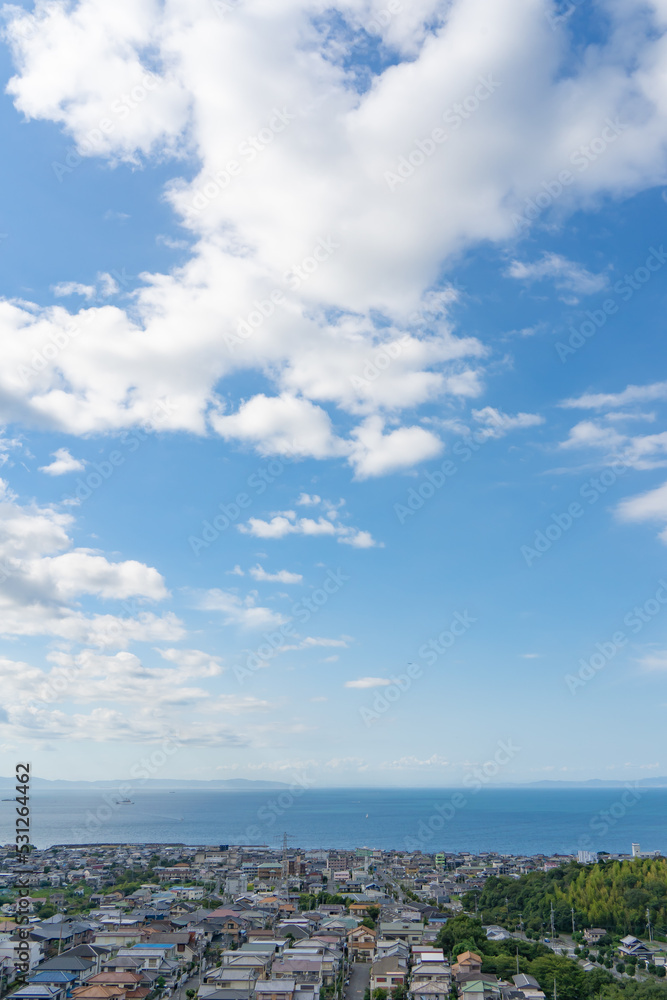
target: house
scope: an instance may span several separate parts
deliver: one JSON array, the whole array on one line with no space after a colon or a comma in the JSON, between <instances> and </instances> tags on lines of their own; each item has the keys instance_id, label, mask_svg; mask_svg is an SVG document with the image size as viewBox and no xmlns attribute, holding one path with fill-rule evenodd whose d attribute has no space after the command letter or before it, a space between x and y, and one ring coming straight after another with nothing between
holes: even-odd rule
<instances>
[{"instance_id":1,"label":"house","mask_svg":"<svg viewBox=\"0 0 667 1000\"><path fill-rule=\"evenodd\" d=\"M491 925L486 928L486 936L488 940L495 941L509 940L512 935L505 929L499 925Z\"/></svg>"},{"instance_id":2,"label":"house","mask_svg":"<svg viewBox=\"0 0 667 1000\"><path fill-rule=\"evenodd\" d=\"M405 985L407 978L407 963L403 960L395 957L378 959L371 965L370 986L372 992L378 989L385 989L389 991L400 985Z\"/></svg>"},{"instance_id":3,"label":"house","mask_svg":"<svg viewBox=\"0 0 667 1000\"><path fill-rule=\"evenodd\" d=\"M608 932L604 929L600 928L590 928L583 931L585 941L587 945L597 944L602 938L606 936Z\"/></svg>"},{"instance_id":4,"label":"house","mask_svg":"<svg viewBox=\"0 0 667 1000\"><path fill-rule=\"evenodd\" d=\"M304 958L294 959L288 958L282 961L273 963L272 974L273 979L293 979L296 984L305 983L322 984L322 970L323 962L321 957L316 958Z\"/></svg>"},{"instance_id":5,"label":"house","mask_svg":"<svg viewBox=\"0 0 667 1000\"><path fill-rule=\"evenodd\" d=\"M38 971L29 977L28 982L40 984L53 985L64 988L65 996L69 997L77 977L72 973L56 970L54 971Z\"/></svg>"},{"instance_id":6,"label":"house","mask_svg":"<svg viewBox=\"0 0 667 1000\"><path fill-rule=\"evenodd\" d=\"M376 931L361 925L347 932L347 942L349 955L352 961L370 961L374 955L376 943Z\"/></svg>"},{"instance_id":7,"label":"house","mask_svg":"<svg viewBox=\"0 0 667 1000\"><path fill-rule=\"evenodd\" d=\"M399 957L408 960L410 956L410 949L406 943L398 940L378 940L376 943L376 955L378 959L389 957Z\"/></svg>"},{"instance_id":8,"label":"house","mask_svg":"<svg viewBox=\"0 0 667 1000\"><path fill-rule=\"evenodd\" d=\"M645 960L652 957L652 949L648 948L645 944L632 935L628 935L621 939L618 950L620 955L627 958L631 957L642 960Z\"/></svg>"},{"instance_id":9,"label":"house","mask_svg":"<svg viewBox=\"0 0 667 1000\"><path fill-rule=\"evenodd\" d=\"M449 988L451 981L451 969L448 963L442 962L433 962L427 961L419 964L413 967L411 975L411 982L413 990L416 991L423 985L430 983L434 983L441 984Z\"/></svg>"},{"instance_id":10,"label":"house","mask_svg":"<svg viewBox=\"0 0 667 1000\"><path fill-rule=\"evenodd\" d=\"M283 979L272 979L256 983L255 991L256 1000L294 1000L296 985L295 980Z\"/></svg>"},{"instance_id":11,"label":"house","mask_svg":"<svg viewBox=\"0 0 667 1000\"><path fill-rule=\"evenodd\" d=\"M112 986L116 987L124 992L128 1000L142 1000L150 991L150 985L144 974L124 971L99 973L88 980L86 985L93 986Z\"/></svg>"},{"instance_id":12,"label":"house","mask_svg":"<svg viewBox=\"0 0 667 1000\"><path fill-rule=\"evenodd\" d=\"M147 939L146 944L155 945L162 944L175 947L173 957L182 964L198 959L198 951L194 933L186 931L182 932L166 933L164 934L151 932Z\"/></svg>"},{"instance_id":13,"label":"house","mask_svg":"<svg viewBox=\"0 0 667 1000\"><path fill-rule=\"evenodd\" d=\"M450 987L441 983L433 982L417 985L411 984L409 995L412 1000L448 1000L450 993Z\"/></svg>"},{"instance_id":14,"label":"house","mask_svg":"<svg viewBox=\"0 0 667 1000\"><path fill-rule=\"evenodd\" d=\"M94 985L87 985L77 988L72 995L72 1000L125 1000L126 996L126 992L120 987L112 985L104 985L99 983Z\"/></svg>"},{"instance_id":15,"label":"house","mask_svg":"<svg viewBox=\"0 0 667 1000\"><path fill-rule=\"evenodd\" d=\"M69 952L66 952L61 955L48 960L40 965L40 972L61 971L72 973L75 977L75 986L83 985L97 970L95 960L87 959Z\"/></svg>"},{"instance_id":16,"label":"house","mask_svg":"<svg viewBox=\"0 0 667 1000\"><path fill-rule=\"evenodd\" d=\"M29 954L28 961L30 972L39 964L43 954L41 942L27 940L23 941L11 940L6 940L0 944L0 968L4 958L12 970L26 960L24 957L19 958L19 948L23 957L26 950Z\"/></svg>"},{"instance_id":17,"label":"house","mask_svg":"<svg viewBox=\"0 0 667 1000\"><path fill-rule=\"evenodd\" d=\"M227 966L216 970L218 974L215 980L215 985L222 989L245 990L246 996L250 996L257 983L258 977L258 972L257 968L249 967Z\"/></svg>"},{"instance_id":18,"label":"house","mask_svg":"<svg viewBox=\"0 0 667 1000\"><path fill-rule=\"evenodd\" d=\"M22 1000L64 1000L66 994L65 987L61 985L42 983L29 983L12 994L12 997Z\"/></svg>"},{"instance_id":19,"label":"house","mask_svg":"<svg viewBox=\"0 0 667 1000\"><path fill-rule=\"evenodd\" d=\"M467 951L457 956L457 961L451 968L452 975L454 975L459 983L459 977L481 972L482 958L474 952Z\"/></svg>"},{"instance_id":20,"label":"house","mask_svg":"<svg viewBox=\"0 0 667 1000\"><path fill-rule=\"evenodd\" d=\"M461 1000L501 1000L501 990L496 975L476 973L461 974L461 978L457 978L457 991Z\"/></svg>"},{"instance_id":21,"label":"house","mask_svg":"<svg viewBox=\"0 0 667 1000\"><path fill-rule=\"evenodd\" d=\"M384 921L380 922L380 933L383 938L388 939L402 940L411 945L421 943L424 929L422 923L418 919L414 920L408 920Z\"/></svg>"},{"instance_id":22,"label":"house","mask_svg":"<svg viewBox=\"0 0 667 1000\"><path fill-rule=\"evenodd\" d=\"M529 1000L545 1000L545 995L542 991L538 982L534 977L526 974L519 974L512 977L514 984L523 994Z\"/></svg>"}]
</instances>

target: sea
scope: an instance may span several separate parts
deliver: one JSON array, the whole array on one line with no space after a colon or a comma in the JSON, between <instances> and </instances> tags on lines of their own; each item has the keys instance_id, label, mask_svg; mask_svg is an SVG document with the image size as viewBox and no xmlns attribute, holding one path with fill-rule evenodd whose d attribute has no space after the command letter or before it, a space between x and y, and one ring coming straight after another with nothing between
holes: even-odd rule
<instances>
[{"instance_id":1,"label":"sea","mask_svg":"<svg viewBox=\"0 0 667 1000\"><path fill-rule=\"evenodd\" d=\"M511 855L572 854L580 850L629 853L633 842L641 844L641 850L667 852L667 789L622 788L586 789L317 789L295 786L284 789L244 790L132 789L125 804L114 790L33 790L31 794L31 842L40 850L50 845L108 843L211 845L236 844L281 846L286 832L290 847L347 849L362 848L435 851L497 852ZM14 843L15 811L11 801L0 803L0 843Z\"/></svg>"}]
</instances>

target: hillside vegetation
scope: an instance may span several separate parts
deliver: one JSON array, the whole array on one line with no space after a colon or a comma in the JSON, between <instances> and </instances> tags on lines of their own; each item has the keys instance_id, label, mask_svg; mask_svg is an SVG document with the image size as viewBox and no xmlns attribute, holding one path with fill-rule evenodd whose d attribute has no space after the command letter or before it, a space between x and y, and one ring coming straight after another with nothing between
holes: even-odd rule
<instances>
[{"instance_id":1,"label":"hillside vegetation","mask_svg":"<svg viewBox=\"0 0 667 1000\"><path fill-rule=\"evenodd\" d=\"M659 937L667 936L667 859L657 858L602 862L594 865L580 865L574 862L546 872L531 872L518 879L503 877L491 877L475 901L475 894L469 893L464 898L464 906L473 910L476 904L484 923L498 923L512 927L518 924L521 915L525 927L533 931L547 930L550 925L550 907L553 902L556 930L572 931L572 907L577 928L602 927L614 934L646 934L646 911L648 906L652 925Z\"/></svg>"}]
</instances>

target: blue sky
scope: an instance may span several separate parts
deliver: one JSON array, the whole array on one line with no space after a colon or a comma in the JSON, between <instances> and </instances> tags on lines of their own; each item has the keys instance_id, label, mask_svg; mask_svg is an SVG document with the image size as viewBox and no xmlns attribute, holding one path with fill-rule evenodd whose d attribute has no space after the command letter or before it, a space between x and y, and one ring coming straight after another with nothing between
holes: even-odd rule
<instances>
[{"instance_id":1,"label":"blue sky","mask_svg":"<svg viewBox=\"0 0 667 1000\"><path fill-rule=\"evenodd\" d=\"M0 743L5 773L26 756L43 777L119 778L169 738L180 746L157 777L292 779L302 773L317 785L455 786L509 741L516 748L493 781L650 777L667 773L660 740L667 700L667 540L665 316L666 116L662 78L667 22L664 0L642 7L620 0L556 7L541 0L423 0L410 4L346 0L334 4L136 0L108 5L82 1L5 8L0 125L9 154L0 163L2 501L0 505Z\"/></svg>"}]
</instances>

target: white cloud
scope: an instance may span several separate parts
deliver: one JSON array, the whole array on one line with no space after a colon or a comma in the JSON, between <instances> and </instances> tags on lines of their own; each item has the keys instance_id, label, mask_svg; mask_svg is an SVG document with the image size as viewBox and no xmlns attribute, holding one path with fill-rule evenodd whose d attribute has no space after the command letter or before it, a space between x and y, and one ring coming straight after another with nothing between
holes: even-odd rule
<instances>
[{"instance_id":1,"label":"white cloud","mask_svg":"<svg viewBox=\"0 0 667 1000\"><path fill-rule=\"evenodd\" d=\"M524 263L517 260L512 261L507 272L508 276L517 279L531 281L535 280L552 279L556 287L561 290L566 290L579 295L588 295L595 294L603 290L608 285L608 278L606 274L593 274L581 265L555 253L544 253L541 259L532 263Z\"/></svg>"},{"instance_id":2,"label":"white cloud","mask_svg":"<svg viewBox=\"0 0 667 1000\"><path fill-rule=\"evenodd\" d=\"M667 671L667 650L653 652L642 657L637 661L646 671L657 672Z\"/></svg>"},{"instance_id":3,"label":"white cloud","mask_svg":"<svg viewBox=\"0 0 667 1000\"><path fill-rule=\"evenodd\" d=\"M58 297L66 297L74 295L81 296L89 300L95 297L95 286L87 285L71 281L72 282L63 282L52 286L53 293Z\"/></svg>"},{"instance_id":4,"label":"white cloud","mask_svg":"<svg viewBox=\"0 0 667 1000\"><path fill-rule=\"evenodd\" d=\"M257 593L252 593L243 598L236 594L216 589L210 589L199 599L198 606L203 610L221 611L225 616L223 623L237 625L249 629L261 629L279 626L286 621L285 617L267 608L256 605Z\"/></svg>"},{"instance_id":5,"label":"white cloud","mask_svg":"<svg viewBox=\"0 0 667 1000\"><path fill-rule=\"evenodd\" d=\"M561 449L596 449L602 452L605 462L623 463L626 467L641 470L647 470L664 467L667 463L667 431L654 434L633 436L622 433L607 423L593 420L585 420L575 425L570 431L567 439L560 444Z\"/></svg>"},{"instance_id":6,"label":"white cloud","mask_svg":"<svg viewBox=\"0 0 667 1000\"><path fill-rule=\"evenodd\" d=\"M355 689L370 689L380 687L388 686L392 684L391 680L385 678L375 677L364 677L358 679L345 682L345 687Z\"/></svg>"},{"instance_id":7,"label":"white cloud","mask_svg":"<svg viewBox=\"0 0 667 1000\"><path fill-rule=\"evenodd\" d=\"M50 464L40 467L40 471L52 476L57 476L76 471L82 471L85 467L85 462L72 456L67 448L59 448L52 455L54 459Z\"/></svg>"},{"instance_id":8,"label":"white cloud","mask_svg":"<svg viewBox=\"0 0 667 1000\"><path fill-rule=\"evenodd\" d=\"M664 180L667 101L661 73L667 44L662 9L651 5L639 21L632 5L602 0L608 34L597 41L595 58L574 59L536 0L421 0L406 6L376 31L399 57L362 87L342 61L337 17L360 42L359 30L382 8L380 0L341 0L325 9L304 0L280 4L249 0L221 19L210 0L120 1L103 10L96 0L74 4L38 2L33 13L10 7L8 33L17 69L8 89L18 111L28 118L56 122L84 156L136 164L172 156L179 173L166 194L176 216L190 232L194 246L190 259L169 274L144 274L128 310L101 304L78 311L5 302L0 304L4 364L0 373L0 417L80 435L121 429L145 420L156 400L169 395L175 407L163 427L203 434L210 427L265 454L285 453L294 435L297 455L352 460L359 477L404 469L411 442L418 462L437 447L419 426L401 426L401 413L452 395L479 395L484 373L482 344L453 334L444 317L431 319L433 288L457 253L481 243L503 244L515 238L518 220L552 177L571 166L573 178L543 217L560 219L603 198L629 196ZM454 105L468 99L478 105L411 177L391 188L387 177ZM271 388L228 413L217 393L236 372L250 370L268 381ZM588 292L600 277L548 255L540 266L577 292ZM605 130L604 151L585 171L572 163L577 151ZM51 341L65 345L53 361L36 370L31 359ZM367 418L397 420L390 434L368 431ZM225 340L243 325L252 332L234 351ZM270 139L248 154L242 143L262 133ZM187 179L180 163L199 162L198 176ZM375 376L376 359L383 350L392 362ZM351 416L361 421L354 432L336 429ZM477 100L481 77L487 81L488 100ZM231 160L240 166L234 176L224 173Z\"/></svg>"},{"instance_id":9,"label":"white cloud","mask_svg":"<svg viewBox=\"0 0 667 1000\"><path fill-rule=\"evenodd\" d=\"M221 658L199 650L191 649L168 648L157 650L162 657L170 662L174 663L180 668L182 676L195 677L207 677L218 676L222 671Z\"/></svg>"},{"instance_id":10,"label":"white cloud","mask_svg":"<svg viewBox=\"0 0 667 1000\"><path fill-rule=\"evenodd\" d=\"M634 497L627 499L620 503L616 509L619 519L626 522L651 522L664 523L666 527L660 534L660 538L667 543L667 482L659 487Z\"/></svg>"},{"instance_id":11,"label":"white cloud","mask_svg":"<svg viewBox=\"0 0 667 1000\"><path fill-rule=\"evenodd\" d=\"M107 272L102 272L97 275L95 285L87 285L72 281L59 283L51 287L55 297L81 296L89 301L96 298L107 298L119 292L119 286L116 280Z\"/></svg>"},{"instance_id":12,"label":"white cloud","mask_svg":"<svg viewBox=\"0 0 667 1000\"><path fill-rule=\"evenodd\" d=\"M420 759L414 756L405 756L395 760L386 762L382 766L384 769L397 770L429 769L435 767L439 768L449 766L450 762L440 755L434 754L430 758L424 759Z\"/></svg>"},{"instance_id":13,"label":"white cloud","mask_svg":"<svg viewBox=\"0 0 667 1000\"><path fill-rule=\"evenodd\" d=\"M330 418L324 410L308 401L284 393L278 397L267 397L261 393L240 406L238 413L229 416L213 415L211 421L214 430L224 438L237 440L255 445L262 455L275 454L304 457L324 458L344 453L345 445L337 440L333 432Z\"/></svg>"},{"instance_id":14,"label":"white cloud","mask_svg":"<svg viewBox=\"0 0 667 1000\"><path fill-rule=\"evenodd\" d=\"M641 403L658 400L667 400L667 382L663 381L642 386L630 385L620 393L586 393L579 397L564 400L559 405L565 408L596 409L606 409L619 408L636 403Z\"/></svg>"},{"instance_id":15,"label":"white cloud","mask_svg":"<svg viewBox=\"0 0 667 1000\"><path fill-rule=\"evenodd\" d=\"M475 421L483 426L483 430L476 432L487 438L501 438L512 431L544 424L544 419L541 415L526 413L519 413L513 416L504 413L490 406L478 410L472 410L472 414Z\"/></svg>"},{"instance_id":16,"label":"white cloud","mask_svg":"<svg viewBox=\"0 0 667 1000\"><path fill-rule=\"evenodd\" d=\"M301 493L299 497L296 502L297 505L318 505L322 502L322 498L316 494L311 495L306 493Z\"/></svg>"},{"instance_id":17,"label":"white cloud","mask_svg":"<svg viewBox=\"0 0 667 1000\"><path fill-rule=\"evenodd\" d=\"M265 539L281 539L290 535L317 536L327 536L336 537L338 542L360 548L370 548L378 545L369 532L357 529L345 524L341 521L336 507L318 498L318 503L323 503L326 512L325 516L320 515L317 519L306 517L297 517L296 511L288 510L275 513L268 521L260 518L251 517L247 523L237 526L242 533Z\"/></svg>"},{"instance_id":18,"label":"white cloud","mask_svg":"<svg viewBox=\"0 0 667 1000\"><path fill-rule=\"evenodd\" d=\"M151 641L178 640L184 635L182 625L172 613L158 617L147 609L147 605L169 597L163 578L156 569L134 560L112 562L95 550L74 547L68 532L74 519L49 507L19 504L14 494L0 480L0 636L52 636L75 642L122 648L132 641ZM83 596L109 601L134 600L132 615L85 614L73 601Z\"/></svg>"},{"instance_id":19,"label":"white cloud","mask_svg":"<svg viewBox=\"0 0 667 1000\"><path fill-rule=\"evenodd\" d=\"M443 445L437 436L421 427L402 427L387 434L383 434L383 420L379 417L370 417L352 433L356 440L350 460L359 479L378 476L407 469L418 463L434 458L442 451Z\"/></svg>"},{"instance_id":20,"label":"white cloud","mask_svg":"<svg viewBox=\"0 0 667 1000\"><path fill-rule=\"evenodd\" d=\"M28 663L0 658L0 680L6 717L0 723L0 731L22 738L47 737L102 742L151 742L168 737L176 738L180 744L219 745L241 745L248 739L226 729L225 717L267 711L268 702L253 697L211 693L207 688L190 684L193 678L209 679L218 676L221 671L218 659L198 650L159 650L170 666L150 667L129 651L106 655L86 648L76 655L60 651L49 653L50 669L44 670ZM71 706L98 704L87 713L63 711L55 706L66 702ZM210 715L216 715L215 724L207 720Z\"/></svg>"},{"instance_id":21,"label":"white cloud","mask_svg":"<svg viewBox=\"0 0 667 1000\"><path fill-rule=\"evenodd\" d=\"M249 570L249 574L257 581L274 582L278 582L288 584L297 584L303 582L303 575L285 570L280 570L274 573L266 572L259 564Z\"/></svg>"}]
</instances>

